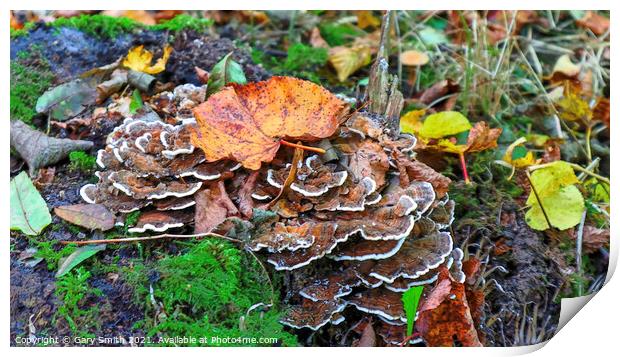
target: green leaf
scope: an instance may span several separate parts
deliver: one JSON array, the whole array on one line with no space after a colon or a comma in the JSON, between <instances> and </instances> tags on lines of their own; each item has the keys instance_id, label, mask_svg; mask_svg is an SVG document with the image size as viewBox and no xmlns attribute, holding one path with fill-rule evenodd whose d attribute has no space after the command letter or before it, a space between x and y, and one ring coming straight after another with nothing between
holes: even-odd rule
<instances>
[{"instance_id":1,"label":"green leaf","mask_svg":"<svg viewBox=\"0 0 620 357\"><path fill-rule=\"evenodd\" d=\"M243 84L247 83L247 80L240 64L232 60L232 51L215 65L210 73L207 90L207 97L216 92L229 83L234 83Z\"/></svg>"},{"instance_id":2,"label":"green leaf","mask_svg":"<svg viewBox=\"0 0 620 357\"><path fill-rule=\"evenodd\" d=\"M427 47L430 47L448 42L448 39L443 32L431 27L427 27L419 31L419 35L422 40Z\"/></svg>"},{"instance_id":3,"label":"green leaf","mask_svg":"<svg viewBox=\"0 0 620 357\"><path fill-rule=\"evenodd\" d=\"M88 105L94 104L97 96L97 92L94 86L80 79L77 79L70 82L62 84L47 91L37 99L36 110L39 113L50 113L51 118L60 121L66 120L79 114L86 109Z\"/></svg>"},{"instance_id":4,"label":"green leaf","mask_svg":"<svg viewBox=\"0 0 620 357\"><path fill-rule=\"evenodd\" d=\"M513 149L511 157L512 161L523 158L527 155L528 151L525 147L521 146L517 146Z\"/></svg>"},{"instance_id":5,"label":"green leaf","mask_svg":"<svg viewBox=\"0 0 620 357\"><path fill-rule=\"evenodd\" d=\"M11 209L10 224L11 230L18 230L27 235L38 235L45 227L51 223L51 217L46 203L37 190L28 176L25 172L22 172L10 181L10 211Z\"/></svg>"},{"instance_id":6,"label":"green leaf","mask_svg":"<svg viewBox=\"0 0 620 357\"><path fill-rule=\"evenodd\" d=\"M426 118L419 133L423 137L431 139L438 139L443 137L457 134L468 130L472 128L471 124L463 114L455 111L445 111L430 115Z\"/></svg>"},{"instance_id":7,"label":"green leaf","mask_svg":"<svg viewBox=\"0 0 620 357\"><path fill-rule=\"evenodd\" d=\"M144 106L142 98L139 90L135 88L132 95L132 99L129 106L130 113L133 115L134 114L140 109Z\"/></svg>"},{"instance_id":8,"label":"green leaf","mask_svg":"<svg viewBox=\"0 0 620 357\"><path fill-rule=\"evenodd\" d=\"M580 223L582 215L585 209L584 199L579 190L575 185L572 185L561 188L556 192L541 199L541 202L552 226L561 230L565 230L574 226ZM531 206L530 210L526 213L525 218L528 225L532 228L538 230L545 230L550 228L538 202L534 197L534 202ZM531 193L530 198L535 194ZM528 197L528 205L530 200Z\"/></svg>"},{"instance_id":9,"label":"green leaf","mask_svg":"<svg viewBox=\"0 0 620 357\"><path fill-rule=\"evenodd\" d=\"M405 292L402 297L404 312L405 310L407 321L407 336L411 336L413 333L413 329L415 320L415 316L418 308L419 301L423 291L424 286L415 286Z\"/></svg>"},{"instance_id":10,"label":"green leaf","mask_svg":"<svg viewBox=\"0 0 620 357\"><path fill-rule=\"evenodd\" d=\"M91 257L100 251L104 250L107 247L104 243L99 245L86 245L81 247L77 249L60 263L59 268L55 276L57 278L62 276L71 271L75 267L85 260Z\"/></svg>"}]
</instances>

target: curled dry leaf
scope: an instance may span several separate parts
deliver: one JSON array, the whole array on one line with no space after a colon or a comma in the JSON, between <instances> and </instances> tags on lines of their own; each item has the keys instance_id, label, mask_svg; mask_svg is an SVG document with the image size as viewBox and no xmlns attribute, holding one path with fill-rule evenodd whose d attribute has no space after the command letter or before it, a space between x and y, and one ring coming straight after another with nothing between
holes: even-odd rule
<instances>
[{"instance_id":1,"label":"curled dry leaf","mask_svg":"<svg viewBox=\"0 0 620 357\"><path fill-rule=\"evenodd\" d=\"M374 330L372 324L368 323L364 329L360 338L360 339L355 347L375 347L376 345L376 335Z\"/></svg>"},{"instance_id":2,"label":"curled dry leaf","mask_svg":"<svg viewBox=\"0 0 620 357\"><path fill-rule=\"evenodd\" d=\"M98 229L105 231L113 228L115 223L115 217L105 206L98 204L77 204L73 205L56 207L53 212L64 220L79 226L91 229Z\"/></svg>"},{"instance_id":3,"label":"curled dry leaf","mask_svg":"<svg viewBox=\"0 0 620 357\"><path fill-rule=\"evenodd\" d=\"M226 158L234 159L247 168L253 170L259 169L262 162L269 162L274 158L282 139L297 140L317 140L331 136L337 129L344 104L341 100L323 88L311 82L289 77L273 77L266 81L228 87L213 95L205 102L194 109L199 129L192 136L192 143L203 151L207 160L211 162Z\"/></svg>"},{"instance_id":4,"label":"curled dry leaf","mask_svg":"<svg viewBox=\"0 0 620 357\"><path fill-rule=\"evenodd\" d=\"M445 111L452 110L456 103L457 95L460 91L460 87L458 83L450 79L437 82L422 92L416 101L430 107L432 103L432 108L437 111ZM440 99L445 98L447 99Z\"/></svg>"},{"instance_id":5,"label":"curled dry leaf","mask_svg":"<svg viewBox=\"0 0 620 357\"><path fill-rule=\"evenodd\" d=\"M230 216L238 214L237 208L227 195L223 181L219 181L210 185L208 189L198 192L195 196L196 203L195 218L195 228L194 233L198 234L210 232L223 222Z\"/></svg>"},{"instance_id":6,"label":"curled dry leaf","mask_svg":"<svg viewBox=\"0 0 620 357\"><path fill-rule=\"evenodd\" d=\"M593 120L597 120L602 122L610 129L610 100L606 98L601 97L597 102L593 110Z\"/></svg>"},{"instance_id":7,"label":"curled dry leaf","mask_svg":"<svg viewBox=\"0 0 620 357\"><path fill-rule=\"evenodd\" d=\"M65 158L73 151L85 151L92 148L93 143L88 141L52 138L32 128L20 121L11 121L10 138L11 145L28 165L30 174L33 175L37 169L54 164Z\"/></svg>"},{"instance_id":8,"label":"curled dry leaf","mask_svg":"<svg viewBox=\"0 0 620 357\"><path fill-rule=\"evenodd\" d=\"M329 49L329 61L336 71L339 81L343 82L353 73L369 64L371 60L371 51L370 47L363 45L357 45L359 46L348 47L340 46Z\"/></svg>"},{"instance_id":9,"label":"curled dry leaf","mask_svg":"<svg viewBox=\"0 0 620 357\"><path fill-rule=\"evenodd\" d=\"M593 227L588 225L584 227L583 236L583 245L585 253L592 253L596 251L602 247L608 246L610 242L610 230Z\"/></svg>"}]
</instances>

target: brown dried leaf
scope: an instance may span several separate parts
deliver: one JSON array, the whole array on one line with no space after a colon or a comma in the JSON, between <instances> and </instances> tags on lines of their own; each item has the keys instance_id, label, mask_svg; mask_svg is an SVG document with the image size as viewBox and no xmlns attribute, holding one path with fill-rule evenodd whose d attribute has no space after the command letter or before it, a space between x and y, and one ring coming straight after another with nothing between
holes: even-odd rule
<instances>
[{"instance_id":1,"label":"brown dried leaf","mask_svg":"<svg viewBox=\"0 0 620 357\"><path fill-rule=\"evenodd\" d=\"M583 235L583 248L586 253L591 253L596 252L599 248L604 247L609 245L610 241L610 229L602 229L591 226L584 226Z\"/></svg>"},{"instance_id":2,"label":"brown dried leaf","mask_svg":"<svg viewBox=\"0 0 620 357\"><path fill-rule=\"evenodd\" d=\"M254 204L253 200L251 196L254 190L259 173L259 171L254 171L247 177L243 185L238 194L239 201L239 210L244 216L248 218L252 218L253 214L253 208Z\"/></svg>"},{"instance_id":3,"label":"brown dried leaf","mask_svg":"<svg viewBox=\"0 0 620 357\"><path fill-rule=\"evenodd\" d=\"M373 325L369 323L365 327L361 336L360 339L355 347L375 347L376 345L376 335L374 330L372 326Z\"/></svg>"},{"instance_id":4,"label":"brown dried leaf","mask_svg":"<svg viewBox=\"0 0 620 357\"><path fill-rule=\"evenodd\" d=\"M468 136L466 153L467 151L469 153L482 151L488 149L497 147L497 140L501 134L502 130L503 129L499 128L491 129L486 122L482 121L475 123Z\"/></svg>"},{"instance_id":5,"label":"brown dried leaf","mask_svg":"<svg viewBox=\"0 0 620 357\"><path fill-rule=\"evenodd\" d=\"M238 214L238 211L226 193L223 181L219 181L210 185L207 189L198 192L195 196L196 205L195 214L195 224L194 233L198 234L210 232L223 222L230 216Z\"/></svg>"},{"instance_id":6,"label":"brown dried leaf","mask_svg":"<svg viewBox=\"0 0 620 357\"><path fill-rule=\"evenodd\" d=\"M414 180L419 181L425 181L431 183L436 192L438 198L443 197L448 191L451 180L420 161L408 159L405 155L399 152L393 152L393 156L395 159L401 173L400 177L401 181L401 187L408 187L410 182Z\"/></svg>"},{"instance_id":7,"label":"brown dried leaf","mask_svg":"<svg viewBox=\"0 0 620 357\"><path fill-rule=\"evenodd\" d=\"M195 66L194 69L198 78L199 81L203 84L207 84L209 80L209 76L210 76L209 72L199 67Z\"/></svg>"},{"instance_id":8,"label":"brown dried leaf","mask_svg":"<svg viewBox=\"0 0 620 357\"><path fill-rule=\"evenodd\" d=\"M115 217L105 206L98 204L78 204L74 205L55 207L54 212L55 214L64 220L73 224L93 230L98 229L105 231L113 228L115 223Z\"/></svg>"},{"instance_id":9,"label":"brown dried leaf","mask_svg":"<svg viewBox=\"0 0 620 357\"><path fill-rule=\"evenodd\" d=\"M447 269L443 265L440 269L440 274L438 287L441 286L441 293L437 295L443 295L445 287L444 279L451 284L450 294L455 298L444 299L436 308L423 311L420 312L418 319L415 326L429 346L435 346L452 347L454 344L454 336L463 346L472 347L482 347L471 314L467 300L464 285L452 280Z\"/></svg>"}]
</instances>

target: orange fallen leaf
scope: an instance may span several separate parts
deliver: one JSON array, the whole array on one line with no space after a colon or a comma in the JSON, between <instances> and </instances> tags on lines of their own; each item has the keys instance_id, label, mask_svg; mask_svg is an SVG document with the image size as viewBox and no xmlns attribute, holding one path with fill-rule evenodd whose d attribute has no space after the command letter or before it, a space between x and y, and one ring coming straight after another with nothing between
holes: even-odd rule
<instances>
[{"instance_id":1,"label":"orange fallen leaf","mask_svg":"<svg viewBox=\"0 0 620 357\"><path fill-rule=\"evenodd\" d=\"M440 271L437 285L429 294L429 300L433 295L437 295L435 303L440 302L431 309L425 309L420 311L416 324L417 329L429 346L437 346L450 347L454 346L454 337L460 342L462 346L471 347L483 347L479 339L467 300L464 284L454 281L447 270L444 266ZM449 294L445 293L447 285L449 288Z\"/></svg>"},{"instance_id":2,"label":"orange fallen leaf","mask_svg":"<svg viewBox=\"0 0 620 357\"><path fill-rule=\"evenodd\" d=\"M593 120L597 120L601 121L610 129L610 101L606 98L602 97L598 99L598 100L593 110Z\"/></svg>"},{"instance_id":3,"label":"orange fallen leaf","mask_svg":"<svg viewBox=\"0 0 620 357\"><path fill-rule=\"evenodd\" d=\"M214 94L205 102L193 110L199 127L192 137L192 143L203 151L207 160L211 162L226 158L234 159L247 168L253 170L259 169L262 162L269 162L274 158L279 147L286 140L302 140L311 141L329 137L334 134L339 125L345 106L343 102L325 89L311 82L289 77L273 77L266 81L241 85L234 84Z\"/></svg>"},{"instance_id":4,"label":"orange fallen leaf","mask_svg":"<svg viewBox=\"0 0 620 357\"><path fill-rule=\"evenodd\" d=\"M599 36L603 34L609 30L610 24L610 19L595 12L590 10L588 10L584 16L584 17L576 21L576 24L581 27L590 29L595 35Z\"/></svg>"}]
</instances>

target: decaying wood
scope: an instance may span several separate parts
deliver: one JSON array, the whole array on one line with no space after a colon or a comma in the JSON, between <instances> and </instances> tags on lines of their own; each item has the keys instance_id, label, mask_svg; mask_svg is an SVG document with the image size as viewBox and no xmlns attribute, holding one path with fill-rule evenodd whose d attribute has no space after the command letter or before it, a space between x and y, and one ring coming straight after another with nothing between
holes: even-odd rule
<instances>
[{"instance_id":1,"label":"decaying wood","mask_svg":"<svg viewBox=\"0 0 620 357\"><path fill-rule=\"evenodd\" d=\"M389 74L389 63L388 59L390 23L391 10L386 12L383 18L381 33L381 38L376 59L371 68L369 79L369 83L365 97L369 102L368 110L372 113L385 117L385 128L394 134L399 133L399 123L400 113L404 104L403 94L398 90L398 76Z\"/></svg>"}]
</instances>

